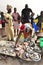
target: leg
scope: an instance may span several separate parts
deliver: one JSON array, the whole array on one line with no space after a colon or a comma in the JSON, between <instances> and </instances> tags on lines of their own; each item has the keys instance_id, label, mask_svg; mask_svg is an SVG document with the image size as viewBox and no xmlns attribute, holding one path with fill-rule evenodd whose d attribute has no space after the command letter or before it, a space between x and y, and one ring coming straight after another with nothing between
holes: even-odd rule
<instances>
[{"instance_id":1,"label":"leg","mask_svg":"<svg viewBox=\"0 0 43 65\"><path fill-rule=\"evenodd\" d=\"M0 29L0 36L2 36L2 29Z\"/></svg>"},{"instance_id":2,"label":"leg","mask_svg":"<svg viewBox=\"0 0 43 65\"><path fill-rule=\"evenodd\" d=\"M17 29L17 36L19 33L19 29Z\"/></svg>"},{"instance_id":3,"label":"leg","mask_svg":"<svg viewBox=\"0 0 43 65\"><path fill-rule=\"evenodd\" d=\"M14 28L10 29L10 35L12 42L14 39L14 29L12 29Z\"/></svg>"}]
</instances>

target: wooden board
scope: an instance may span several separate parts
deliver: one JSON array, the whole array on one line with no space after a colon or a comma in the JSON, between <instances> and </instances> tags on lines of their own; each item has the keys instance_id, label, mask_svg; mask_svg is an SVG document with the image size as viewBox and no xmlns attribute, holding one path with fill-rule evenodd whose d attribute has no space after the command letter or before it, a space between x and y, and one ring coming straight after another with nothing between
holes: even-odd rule
<instances>
[{"instance_id":1,"label":"wooden board","mask_svg":"<svg viewBox=\"0 0 43 65\"><path fill-rule=\"evenodd\" d=\"M43 31L42 33L38 33L37 36L39 37L43 37Z\"/></svg>"},{"instance_id":2,"label":"wooden board","mask_svg":"<svg viewBox=\"0 0 43 65\"><path fill-rule=\"evenodd\" d=\"M14 49L15 43L16 42L10 41L3 41L5 40L2 41L1 39L0 44L0 54L6 54L4 55L14 56L15 58L16 54Z\"/></svg>"}]
</instances>

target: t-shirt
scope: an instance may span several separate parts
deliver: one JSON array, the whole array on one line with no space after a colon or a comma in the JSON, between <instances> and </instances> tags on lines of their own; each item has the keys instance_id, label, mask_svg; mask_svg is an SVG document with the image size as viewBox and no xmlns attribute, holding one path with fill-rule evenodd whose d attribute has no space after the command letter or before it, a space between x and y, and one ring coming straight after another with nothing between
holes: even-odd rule
<instances>
[{"instance_id":1,"label":"t-shirt","mask_svg":"<svg viewBox=\"0 0 43 65\"><path fill-rule=\"evenodd\" d=\"M43 23L43 17L41 15L35 18L39 20L38 21L37 24L40 29L41 29L41 23Z\"/></svg>"},{"instance_id":2,"label":"t-shirt","mask_svg":"<svg viewBox=\"0 0 43 65\"><path fill-rule=\"evenodd\" d=\"M21 23L25 23L26 22L27 24L27 20L28 21L30 17L30 13L32 13L32 10L29 8L24 8L22 11L22 20L25 20Z\"/></svg>"},{"instance_id":3,"label":"t-shirt","mask_svg":"<svg viewBox=\"0 0 43 65\"><path fill-rule=\"evenodd\" d=\"M19 14L18 13L14 13L12 14L14 21L17 21L18 19Z\"/></svg>"},{"instance_id":4,"label":"t-shirt","mask_svg":"<svg viewBox=\"0 0 43 65\"><path fill-rule=\"evenodd\" d=\"M27 32L31 31L30 30L30 24L26 23L27 24L22 24L20 28L20 31L23 31L27 29Z\"/></svg>"}]
</instances>

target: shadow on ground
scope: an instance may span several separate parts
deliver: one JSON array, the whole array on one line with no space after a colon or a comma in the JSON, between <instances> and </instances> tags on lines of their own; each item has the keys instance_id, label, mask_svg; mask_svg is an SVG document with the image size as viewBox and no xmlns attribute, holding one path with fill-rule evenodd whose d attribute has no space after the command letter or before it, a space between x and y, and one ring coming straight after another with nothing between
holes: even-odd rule
<instances>
[{"instance_id":1,"label":"shadow on ground","mask_svg":"<svg viewBox=\"0 0 43 65\"><path fill-rule=\"evenodd\" d=\"M37 62L32 62L34 61L28 62L24 61L18 58L7 57L6 59L1 59L0 61L0 65L43 65L43 58L41 61Z\"/></svg>"}]
</instances>

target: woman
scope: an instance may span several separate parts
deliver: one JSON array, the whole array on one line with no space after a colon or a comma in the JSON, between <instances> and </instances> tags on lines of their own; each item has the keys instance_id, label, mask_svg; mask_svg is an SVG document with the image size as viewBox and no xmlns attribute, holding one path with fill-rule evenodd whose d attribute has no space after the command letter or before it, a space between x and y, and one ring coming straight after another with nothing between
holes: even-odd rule
<instances>
[{"instance_id":1,"label":"woman","mask_svg":"<svg viewBox=\"0 0 43 65\"><path fill-rule=\"evenodd\" d=\"M7 5L7 13L5 15L5 29L7 37L7 41L8 40L14 41L14 34L13 23L13 19L11 15L11 8L13 8L9 5Z\"/></svg>"}]
</instances>

